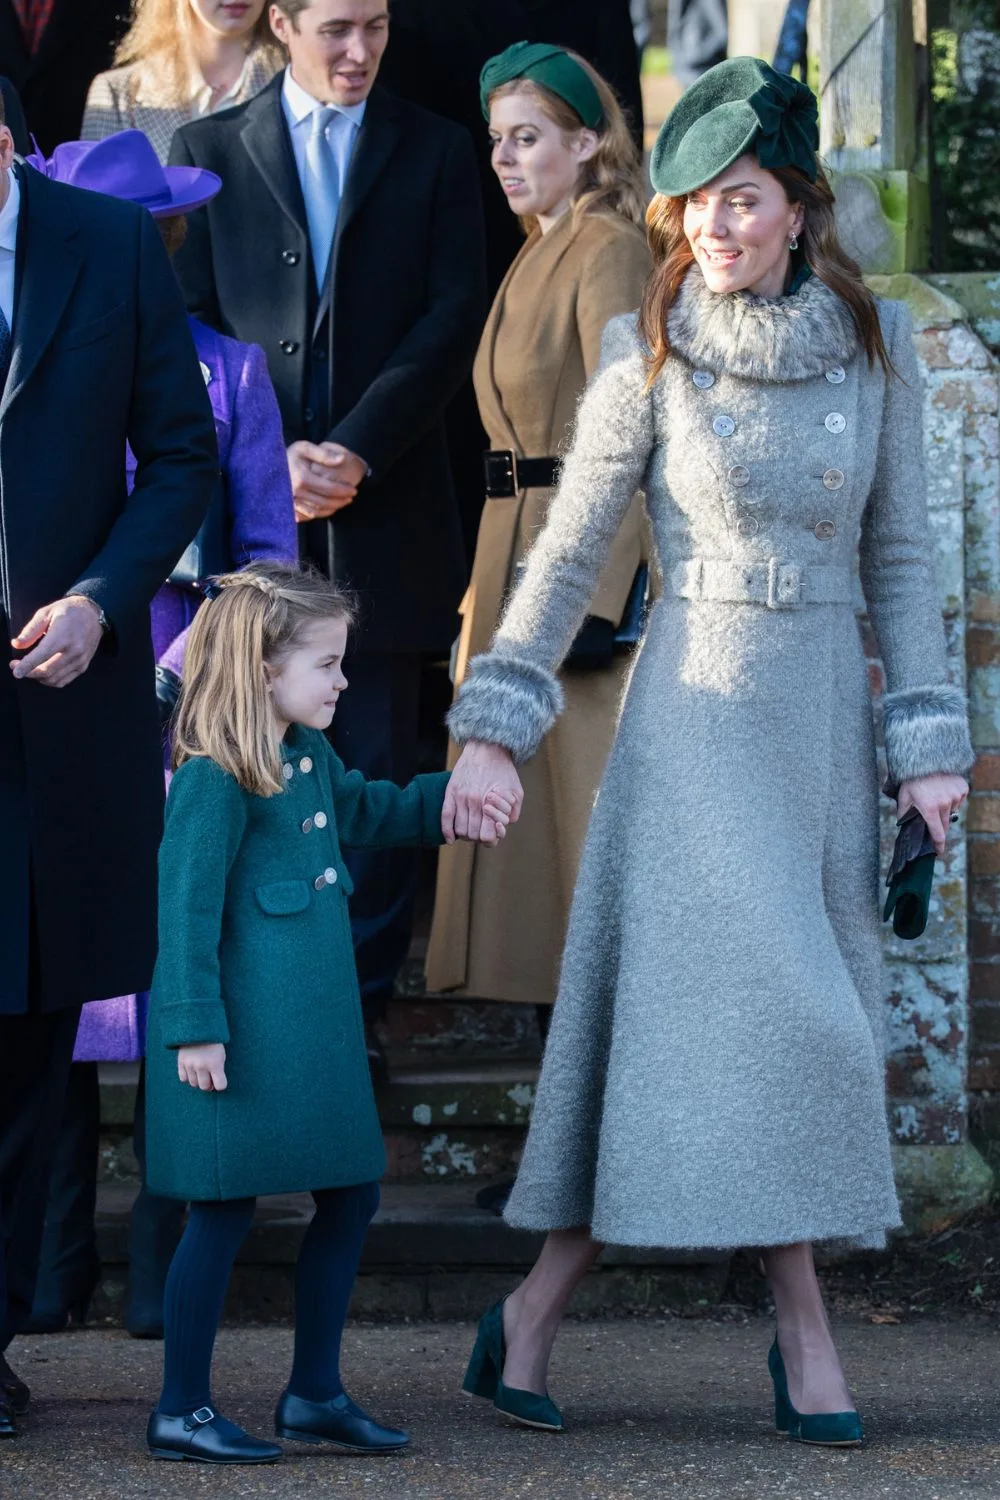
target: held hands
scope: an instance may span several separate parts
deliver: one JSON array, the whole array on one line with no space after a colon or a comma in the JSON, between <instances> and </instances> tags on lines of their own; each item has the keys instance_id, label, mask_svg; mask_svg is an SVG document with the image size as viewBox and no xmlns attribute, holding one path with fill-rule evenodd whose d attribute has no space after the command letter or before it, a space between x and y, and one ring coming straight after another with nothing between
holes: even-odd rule
<instances>
[{"instance_id":1,"label":"held hands","mask_svg":"<svg viewBox=\"0 0 1000 1500\"><path fill-rule=\"evenodd\" d=\"M296 519L300 522L329 517L352 502L367 471L367 466L362 459L341 445L327 441L317 444L302 440L291 443L286 451L292 485Z\"/></svg>"},{"instance_id":2,"label":"held hands","mask_svg":"<svg viewBox=\"0 0 1000 1500\"><path fill-rule=\"evenodd\" d=\"M30 679L55 688L65 687L87 670L101 642L102 632L98 606L86 596L74 595L39 609L12 641L12 648L29 652L25 656L9 664L15 679Z\"/></svg>"},{"instance_id":3,"label":"held hands","mask_svg":"<svg viewBox=\"0 0 1000 1500\"><path fill-rule=\"evenodd\" d=\"M457 763L448 786L442 812L442 830L447 844L462 838L493 846L504 838L508 824L518 822L523 802L523 789L510 753L498 745L470 740L465 747Z\"/></svg>"},{"instance_id":4,"label":"held hands","mask_svg":"<svg viewBox=\"0 0 1000 1500\"><path fill-rule=\"evenodd\" d=\"M178 1049L177 1057L178 1075L181 1082L204 1091L226 1091L227 1081L225 1070L226 1050L224 1044L201 1044L192 1046L184 1046Z\"/></svg>"},{"instance_id":5,"label":"held hands","mask_svg":"<svg viewBox=\"0 0 1000 1500\"><path fill-rule=\"evenodd\" d=\"M924 819L939 856L944 855L949 819L956 813L968 796L970 787L964 778L953 774L937 773L902 782L897 801L897 814L900 821L909 809L915 808Z\"/></svg>"}]
</instances>

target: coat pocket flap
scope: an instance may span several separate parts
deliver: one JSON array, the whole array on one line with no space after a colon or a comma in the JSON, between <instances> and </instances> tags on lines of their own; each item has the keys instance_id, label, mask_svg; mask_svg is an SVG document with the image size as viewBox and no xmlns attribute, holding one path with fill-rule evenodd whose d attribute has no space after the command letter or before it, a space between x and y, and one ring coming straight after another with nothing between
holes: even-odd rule
<instances>
[{"instance_id":1,"label":"coat pocket flap","mask_svg":"<svg viewBox=\"0 0 1000 1500\"><path fill-rule=\"evenodd\" d=\"M310 888L305 880L291 880L266 884L255 888L255 893L258 903L263 911L271 915L293 915L307 910L310 904Z\"/></svg>"}]
</instances>

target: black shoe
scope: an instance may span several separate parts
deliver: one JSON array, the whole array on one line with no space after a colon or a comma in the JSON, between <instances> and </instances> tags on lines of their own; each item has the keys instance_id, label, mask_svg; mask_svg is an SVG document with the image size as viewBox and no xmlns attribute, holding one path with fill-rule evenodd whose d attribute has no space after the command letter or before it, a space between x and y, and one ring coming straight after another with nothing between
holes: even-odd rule
<instances>
[{"instance_id":1,"label":"black shoe","mask_svg":"<svg viewBox=\"0 0 1000 1500\"><path fill-rule=\"evenodd\" d=\"M501 1181L489 1183L475 1193L475 1202L478 1207L492 1212L498 1216L502 1217L514 1186L513 1178Z\"/></svg>"},{"instance_id":2,"label":"black shoe","mask_svg":"<svg viewBox=\"0 0 1000 1500\"><path fill-rule=\"evenodd\" d=\"M132 1339L155 1341L164 1339L164 1322L154 1320L144 1321L142 1315L126 1314L126 1328L129 1335Z\"/></svg>"},{"instance_id":3,"label":"black shoe","mask_svg":"<svg viewBox=\"0 0 1000 1500\"><path fill-rule=\"evenodd\" d=\"M281 1438L310 1443L327 1442L346 1452L376 1454L396 1452L408 1446L409 1437L406 1432L382 1426L367 1415L345 1394L325 1402L308 1401L286 1391L279 1401L275 1417L276 1435Z\"/></svg>"},{"instance_id":4,"label":"black shoe","mask_svg":"<svg viewBox=\"0 0 1000 1500\"><path fill-rule=\"evenodd\" d=\"M27 1412L30 1400L30 1389L13 1371L4 1356L0 1353L0 1397L5 1398L16 1417Z\"/></svg>"},{"instance_id":5,"label":"black shoe","mask_svg":"<svg viewBox=\"0 0 1000 1500\"><path fill-rule=\"evenodd\" d=\"M368 1065L373 1085L389 1083L389 1068L388 1059L384 1048L373 1027L366 1024L365 1029L365 1037Z\"/></svg>"},{"instance_id":6,"label":"black shoe","mask_svg":"<svg viewBox=\"0 0 1000 1500\"><path fill-rule=\"evenodd\" d=\"M10 1398L4 1391L0 1390L0 1440L17 1437L18 1433L13 1406Z\"/></svg>"},{"instance_id":7,"label":"black shoe","mask_svg":"<svg viewBox=\"0 0 1000 1500\"><path fill-rule=\"evenodd\" d=\"M26 1334L52 1334L64 1331L68 1324L81 1327L85 1325L91 1301L100 1279L102 1263L97 1259L87 1264L83 1276L75 1275L72 1279L79 1290L66 1296L57 1278L45 1276L46 1289L37 1292L30 1317L19 1331Z\"/></svg>"},{"instance_id":8,"label":"black shoe","mask_svg":"<svg viewBox=\"0 0 1000 1500\"><path fill-rule=\"evenodd\" d=\"M277 1445L254 1438L206 1405L187 1415L178 1417L163 1415L156 1411L151 1414L147 1426L147 1447L152 1458L170 1460L190 1460L218 1464L254 1464L275 1462L283 1458L283 1450Z\"/></svg>"}]
</instances>

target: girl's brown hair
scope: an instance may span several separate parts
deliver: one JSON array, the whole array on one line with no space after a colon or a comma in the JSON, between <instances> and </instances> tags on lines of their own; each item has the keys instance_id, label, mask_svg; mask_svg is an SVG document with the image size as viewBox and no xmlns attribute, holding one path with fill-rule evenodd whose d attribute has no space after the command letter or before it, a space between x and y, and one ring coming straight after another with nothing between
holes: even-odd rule
<instances>
[{"instance_id":1,"label":"girl's brown hair","mask_svg":"<svg viewBox=\"0 0 1000 1500\"><path fill-rule=\"evenodd\" d=\"M589 76L598 92L603 110L603 122L596 132L600 141L593 156L583 164L573 204L574 216L601 211L620 214L641 226L644 221L648 197L639 156L623 110L610 86L584 58L566 48L568 54ZM542 84L522 78L500 85L490 93L487 104L506 96L523 93L533 97L546 116L566 134L574 134L585 128L582 119L566 101ZM534 216L520 216L525 232L531 232L536 222Z\"/></svg>"},{"instance_id":2,"label":"girl's brown hair","mask_svg":"<svg viewBox=\"0 0 1000 1500\"><path fill-rule=\"evenodd\" d=\"M200 608L190 628L186 651L183 682L174 722L172 764L175 769L191 758L205 755L231 774L245 790L266 797L283 790L279 728L267 688L264 664L278 665L300 644L309 625L323 619L353 624L354 608L349 596L317 572L268 563L256 563L242 571L223 575L212 581L219 592Z\"/></svg>"},{"instance_id":3,"label":"girl's brown hair","mask_svg":"<svg viewBox=\"0 0 1000 1500\"><path fill-rule=\"evenodd\" d=\"M815 275L848 305L870 366L878 359L886 373L895 373L884 342L874 296L864 284L860 267L848 254L839 240L834 215L834 195L824 171L819 167L815 184L795 167L772 168L772 175L779 181L790 204L801 204L805 213L800 239L801 253ZM659 194L652 199L646 215L647 232L654 265L643 296L639 327L649 349L649 387L656 381L670 353L667 318L695 258L683 226L685 198Z\"/></svg>"},{"instance_id":4,"label":"girl's brown hair","mask_svg":"<svg viewBox=\"0 0 1000 1500\"><path fill-rule=\"evenodd\" d=\"M187 93L193 60L191 0L134 0L131 24L116 49L114 60L116 66L135 65L152 98L160 105L178 107L188 103ZM265 3L262 13L247 37L248 51L262 47L273 59L275 71L284 64L284 52L271 30L268 19L269 6Z\"/></svg>"}]
</instances>

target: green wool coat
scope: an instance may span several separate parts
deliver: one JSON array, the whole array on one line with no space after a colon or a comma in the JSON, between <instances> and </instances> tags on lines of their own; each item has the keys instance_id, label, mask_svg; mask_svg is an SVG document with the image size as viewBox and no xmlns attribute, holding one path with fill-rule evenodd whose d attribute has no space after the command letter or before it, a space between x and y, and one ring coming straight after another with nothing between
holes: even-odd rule
<instances>
[{"instance_id":1,"label":"green wool coat","mask_svg":"<svg viewBox=\"0 0 1000 1500\"><path fill-rule=\"evenodd\" d=\"M351 885L341 846L377 848L438 843L447 774L419 776L405 789L346 771L320 732L293 726L283 748L285 791L267 798L248 793L210 758L187 761L173 777L160 856L159 945L147 1034L147 1181L151 1192L185 1200L215 1200L344 1186L378 1179L385 1171L385 1155L369 1074L348 913ZM176 1049L186 1044L225 1043L228 1089L222 1093L201 1092L178 1080Z\"/></svg>"}]
</instances>

